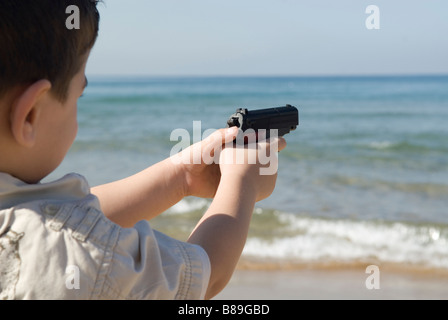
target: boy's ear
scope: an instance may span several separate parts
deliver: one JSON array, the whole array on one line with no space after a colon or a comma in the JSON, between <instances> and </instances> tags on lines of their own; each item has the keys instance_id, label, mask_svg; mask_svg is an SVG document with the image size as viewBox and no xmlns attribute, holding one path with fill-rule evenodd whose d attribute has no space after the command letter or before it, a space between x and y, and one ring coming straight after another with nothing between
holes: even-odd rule
<instances>
[{"instance_id":1,"label":"boy's ear","mask_svg":"<svg viewBox=\"0 0 448 320\"><path fill-rule=\"evenodd\" d=\"M40 111L39 102L42 97L50 91L51 87L51 83L48 80L40 80L26 87L16 99L12 106L10 115L11 131L14 137L19 144L25 147L30 147L34 146L36 139L36 131L37 127L36 125L39 118Z\"/></svg>"}]
</instances>

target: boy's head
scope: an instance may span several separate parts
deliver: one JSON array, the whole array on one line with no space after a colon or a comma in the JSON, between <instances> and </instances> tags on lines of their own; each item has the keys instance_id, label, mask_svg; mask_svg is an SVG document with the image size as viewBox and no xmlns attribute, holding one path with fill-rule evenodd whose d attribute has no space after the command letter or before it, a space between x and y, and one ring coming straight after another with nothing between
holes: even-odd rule
<instances>
[{"instance_id":1,"label":"boy's head","mask_svg":"<svg viewBox=\"0 0 448 320\"><path fill-rule=\"evenodd\" d=\"M0 150L0 172L5 172L31 183L38 182L58 166L75 138L77 129L76 112L76 103L87 83L84 73L88 56L98 35L99 15L96 7L98 0L0 0ZM79 29L68 29L66 23L73 13L66 9L74 4L79 10Z\"/></svg>"},{"instance_id":2,"label":"boy's head","mask_svg":"<svg viewBox=\"0 0 448 320\"><path fill-rule=\"evenodd\" d=\"M69 84L74 75L80 70L86 53L92 48L97 36L98 30L99 16L96 6L97 0L0 0L0 96L15 86L30 84L41 79L48 79L52 85L52 92L58 100L62 101L66 99ZM66 21L70 16L65 10L71 5L76 5L80 12L80 29L73 29L69 30L66 26Z\"/></svg>"}]
</instances>

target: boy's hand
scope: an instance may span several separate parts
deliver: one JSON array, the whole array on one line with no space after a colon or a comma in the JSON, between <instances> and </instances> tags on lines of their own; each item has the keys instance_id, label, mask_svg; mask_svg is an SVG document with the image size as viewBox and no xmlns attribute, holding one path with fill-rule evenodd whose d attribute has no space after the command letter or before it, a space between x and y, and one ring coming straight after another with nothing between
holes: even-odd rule
<instances>
[{"instance_id":1,"label":"boy's hand","mask_svg":"<svg viewBox=\"0 0 448 320\"><path fill-rule=\"evenodd\" d=\"M271 193L275 184L276 171L270 174L260 174L262 167L271 166L276 166L277 164L269 164L261 165L259 161L259 154L265 155L269 155L269 150L280 151L286 147L286 142L282 137L266 141L262 141L245 147L239 146L232 148L225 148L226 144L235 140L238 133L238 128L234 127L227 129L221 129L216 131L207 138L202 141L191 146L183 151L179 154L173 156L179 164L176 168L184 173L184 196L194 196L206 198L213 198L221 180L221 175L238 179L246 179L248 183L252 183L260 187L266 187L266 190L261 189L257 192L259 201ZM273 161L277 161L277 156L269 156Z\"/></svg>"},{"instance_id":2,"label":"boy's hand","mask_svg":"<svg viewBox=\"0 0 448 320\"><path fill-rule=\"evenodd\" d=\"M215 150L221 150L224 144L234 140L238 132L237 128L232 128L232 130L222 129L216 131L204 140L192 145L178 154L171 157L176 163L180 162L176 169L182 171L178 173L184 175L184 181L183 192L184 196L195 196L203 198L213 198L215 194L220 181L221 174L219 166L214 159L218 158L220 154L215 154ZM204 156L208 151L208 159ZM198 161L198 155L201 155Z\"/></svg>"},{"instance_id":3,"label":"boy's hand","mask_svg":"<svg viewBox=\"0 0 448 320\"><path fill-rule=\"evenodd\" d=\"M220 155L219 161L221 173L221 181L226 183L233 184L242 183L245 189L249 188L253 189L256 195L256 201L260 201L270 196L274 189L277 177L278 161L278 152L282 150L286 147L286 140L282 137L263 140L246 145L238 145L232 148L224 148Z\"/></svg>"}]
</instances>

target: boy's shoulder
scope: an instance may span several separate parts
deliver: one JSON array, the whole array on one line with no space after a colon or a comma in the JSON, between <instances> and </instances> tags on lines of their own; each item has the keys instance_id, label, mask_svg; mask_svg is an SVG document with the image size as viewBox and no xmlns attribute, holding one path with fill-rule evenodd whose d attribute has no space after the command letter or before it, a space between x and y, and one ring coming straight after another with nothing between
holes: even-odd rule
<instances>
[{"instance_id":1,"label":"boy's shoulder","mask_svg":"<svg viewBox=\"0 0 448 320\"><path fill-rule=\"evenodd\" d=\"M52 200L61 202L68 201L81 200L90 194L90 188L86 179L81 175L74 173L68 174L60 179L50 182L33 184L29 184L18 179L8 174L0 172L0 209L16 206L25 203L36 201L50 201Z\"/></svg>"},{"instance_id":2,"label":"boy's shoulder","mask_svg":"<svg viewBox=\"0 0 448 320\"><path fill-rule=\"evenodd\" d=\"M7 174L0 173L0 255L2 262L0 266L0 299L89 299L92 294L92 286L101 267L102 253L114 244L110 241L112 235L118 236L118 227L104 217L99 208L99 204L96 198L90 194L88 184L82 176L75 174L69 174L58 180L49 183L27 184ZM79 287L75 280L70 272L79 272ZM102 224L102 234L98 230L98 224ZM87 244L86 240L92 234Z\"/></svg>"}]
</instances>

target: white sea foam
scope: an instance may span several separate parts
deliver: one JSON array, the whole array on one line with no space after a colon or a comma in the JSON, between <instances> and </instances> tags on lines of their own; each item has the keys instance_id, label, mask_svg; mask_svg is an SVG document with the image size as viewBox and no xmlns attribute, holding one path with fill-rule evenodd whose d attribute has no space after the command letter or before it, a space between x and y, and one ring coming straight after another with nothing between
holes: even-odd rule
<instances>
[{"instance_id":1,"label":"white sea foam","mask_svg":"<svg viewBox=\"0 0 448 320\"><path fill-rule=\"evenodd\" d=\"M409 264L448 269L448 233L445 227L412 225L403 223L392 223L361 221L337 220L329 220L298 217L286 214L283 218L289 220L290 226L295 231L291 237L278 237L272 240L253 237L248 240L243 253L245 256L302 262L351 262L373 260L394 263Z\"/></svg>"},{"instance_id":2,"label":"white sea foam","mask_svg":"<svg viewBox=\"0 0 448 320\"><path fill-rule=\"evenodd\" d=\"M196 199L193 201L182 199L182 200L170 208L169 208L165 214L181 214L193 211L202 209L208 206L209 205L209 201L205 199Z\"/></svg>"},{"instance_id":3,"label":"white sea foam","mask_svg":"<svg viewBox=\"0 0 448 320\"><path fill-rule=\"evenodd\" d=\"M369 146L370 147L374 149L378 149L380 150L389 148L393 146L395 144L389 141L374 141L370 143Z\"/></svg>"}]
</instances>

